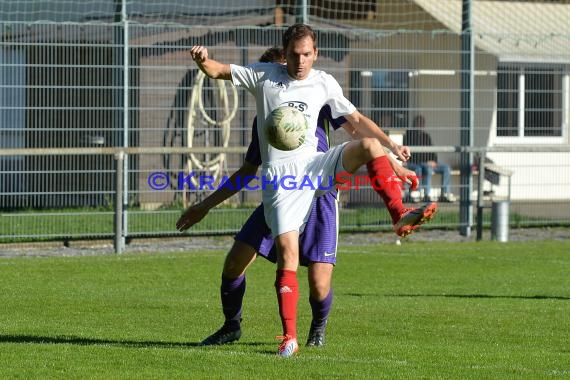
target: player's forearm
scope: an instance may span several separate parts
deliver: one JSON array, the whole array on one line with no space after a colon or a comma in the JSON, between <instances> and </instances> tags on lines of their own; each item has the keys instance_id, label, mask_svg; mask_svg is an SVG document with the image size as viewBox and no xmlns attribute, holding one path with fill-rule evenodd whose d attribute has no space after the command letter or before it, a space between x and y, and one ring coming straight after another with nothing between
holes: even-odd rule
<instances>
[{"instance_id":1,"label":"player's forearm","mask_svg":"<svg viewBox=\"0 0 570 380\"><path fill-rule=\"evenodd\" d=\"M207 197L201 202L201 206L209 210L217 206L238 192L232 187L231 190L228 186L224 185L224 186L217 189Z\"/></svg>"},{"instance_id":2,"label":"player's forearm","mask_svg":"<svg viewBox=\"0 0 570 380\"><path fill-rule=\"evenodd\" d=\"M215 79L223 79L227 80L231 79L231 70L230 65L221 63L215 60L209 58L208 48L200 45L194 45L190 50L191 57L200 69L205 74L209 77Z\"/></svg>"},{"instance_id":3,"label":"player's forearm","mask_svg":"<svg viewBox=\"0 0 570 380\"><path fill-rule=\"evenodd\" d=\"M393 151L399 146L381 129L381 126L379 126L371 120L363 116L363 121L367 132L368 130L372 135L366 137L374 137L378 139L383 146Z\"/></svg>"},{"instance_id":4,"label":"player's forearm","mask_svg":"<svg viewBox=\"0 0 570 380\"><path fill-rule=\"evenodd\" d=\"M257 167L244 165L230 176L227 181L223 186L219 186L216 190L202 201L202 206L209 210L217 206L243 189L246 185L252 181L257 170Z\"/></svg>"},{"instance_id":5,"label":"player's forearm","mask_svg":"<svg viewBox=\"0 0 570 380\"><path fill-rule=\"evenodd\" d=\"M230 65L221 63L212 59L207 59L201 62L196 62L201 71L209 77L213 79L217 79L230 80L231 78L231 72Z\"/></svg>"},{"instance_id":6,"label":"player's forearm","mask_svg":"<svg viewBox=\"0 0 570 380\"><path fill-rule=\"evenodd\" d=\"M351 137L356 138L360 138L369 137L378 139L382 145L393 151L399 146L387 135L383 131L377 124L370 119L361 114L357 112L352 119L347 117L352 129Z\"/></svg>"}]
</instances>

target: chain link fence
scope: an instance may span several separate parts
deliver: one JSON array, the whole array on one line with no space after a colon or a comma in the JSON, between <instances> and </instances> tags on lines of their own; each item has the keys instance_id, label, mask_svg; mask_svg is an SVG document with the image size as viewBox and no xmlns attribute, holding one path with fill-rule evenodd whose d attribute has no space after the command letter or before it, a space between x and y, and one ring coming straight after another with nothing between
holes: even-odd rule
<instances>
[{"instance_id":1,"label":"chain link fence","mask_svg":"<svg viewBox=\"0 0 570 380\"><path fill-rule=\"evenodd\" d=\"M201 200L241 165L250 138L255 108L253 99L242 90L200 76L188 53L193 44L207 45L214 59L243 65L255 61L267 47L280 44L282 31L293 22L306 21L318 30L319 57L316 67L334 75L348 98L395 139L402 142L415 117L422 115L431 135L439 161L451 166L451 189L458 201L441 204L438 218L428 227L464 230L476 227L478 212L485 202L483 226L491 227L487 206L495 199L510 199L510 226L569 225L570 190L568 129L570 109L570 35L567 30L570 8L568 1L380 1L310 2L304 7L293 1L100 1L3 1L0 7L0 241L55 240L115 237L117 188L121 188L121 230L125 238L177 235L174 224L184 206ZM370 188L342 192L341 228L345 231L390 229L389 218ZM236 231L260 199L260 191L243 191L218 208L189 234L224 234ZM350 138L342 131L331 133L331 142L335 145ZM479 164L493 165L485 177L479 186ZM121 161L122 176L117 177L117 151L128 152ZM433 197L440 195L439 176L433 178ZM470 11L471 27L464 29L465 9ZM180 190L180 181L193 183L196 189ZM418 195L404 192L407 201L413 205ZM200 187L194 181L205 177L214 179ZM532 16L533 23L519 22Z\"/></svg>"}]
</instances>

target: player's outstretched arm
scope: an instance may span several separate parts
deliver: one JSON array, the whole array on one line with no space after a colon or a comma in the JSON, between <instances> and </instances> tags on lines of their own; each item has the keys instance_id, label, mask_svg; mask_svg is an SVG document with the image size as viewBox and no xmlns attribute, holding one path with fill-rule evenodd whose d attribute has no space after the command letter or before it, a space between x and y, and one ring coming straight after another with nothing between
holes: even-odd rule
<instances>
[{"instance_id":1,"label":"player's outstretched arm","mask_svg":"<svg viewBox=\"0 0 570 380\"><path fill-rule=\"evenodd\" d=\"M231 80L231 69L229 64L225 64L209 58L207 47L196 45L191 48L190 52L193 60L194 60L202 72L212 79L216 79Z\"/></svg>"},{"instance_id":2,"label":"player's outstretched arm","mask_svg":"<svg viewBox=\"0 0 570 380\"><path fill-rule=\"evenodd\" d=\"M187 229L201 221L205 217L210 210L201 203L194 204L188 207L176 222L176 229L181 232Z\"/></svg>"},{"instance_id":3,"label":"player's outstretched arm","mask_svg":"<svg viewBox=\"0 0 570 380\"><path fill-rule=\"evenodd\" d=\"M176 224L177 230L182 231L186 230L201 221L208 213L212 209L241 190L245 185L253 180L259 166L250 164L246 160L241 167L229 177L227 185L218 188L202 201L188 207L180 217Z\"/></svg>"}]
</instances>

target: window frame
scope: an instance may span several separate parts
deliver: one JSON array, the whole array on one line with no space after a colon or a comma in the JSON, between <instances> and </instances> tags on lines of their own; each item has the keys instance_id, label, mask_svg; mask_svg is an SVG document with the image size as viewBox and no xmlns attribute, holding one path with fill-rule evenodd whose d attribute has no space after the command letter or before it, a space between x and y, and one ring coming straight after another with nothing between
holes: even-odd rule
<instances>
[{"instance_id":1,"label":"window frame","mask_svg":"<svg viewBox=\"0 0 570 380\"><path fill-rule=\"evenodd\" d=\"M517 136L499 136L498 121L499 106L498 101L499 88L497 79L497 102L496 108L497 116L495 119L495 130L494 137L499 144L563 144L567 143L568 133L568 124L570 109L570 71L568 66L557 64L525 63L517 62L503 62L498 63L497 72L497 78L500 72L504 71L503 67L511 67L518 71L517 80L518 85L517 94L518 101L517 108L517 117L518 121L517 130ZM525 72L532 69L553 69L560 73L561 104L560 105L560 120L561 136L525 136L525 96L526 92L525 83Z\"/></svg>"}]
</instances>

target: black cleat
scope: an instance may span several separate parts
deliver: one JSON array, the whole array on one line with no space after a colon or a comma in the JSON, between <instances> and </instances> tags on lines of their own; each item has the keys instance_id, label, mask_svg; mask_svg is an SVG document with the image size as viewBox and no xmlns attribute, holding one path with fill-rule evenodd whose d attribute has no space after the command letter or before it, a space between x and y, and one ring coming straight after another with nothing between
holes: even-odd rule
<instances>
[{"instance_id":1,"label":"black cleat","mask_svg":"<svg viewBox=\"0 0 570 380\"><path fill-rule=\"evenodd\" d=\"M312 322L308 337L306 344L307 347L320 347L324 346L325 342L325 336L326 322L319 327L318 327Z\"/></svg>"},{"instance_id":2,"label":"black cleat","mask_svg":"<svg viewBox=\"0 0 570 380\"><path fill-rule=\"evenodd\" d=\"M241 336L241 331L240 327L234 328L225 325L216 332L205 339L199 344L202 346L217 345L221 345L230 343L239 340Z\"/></svg>"}]
</instances>

